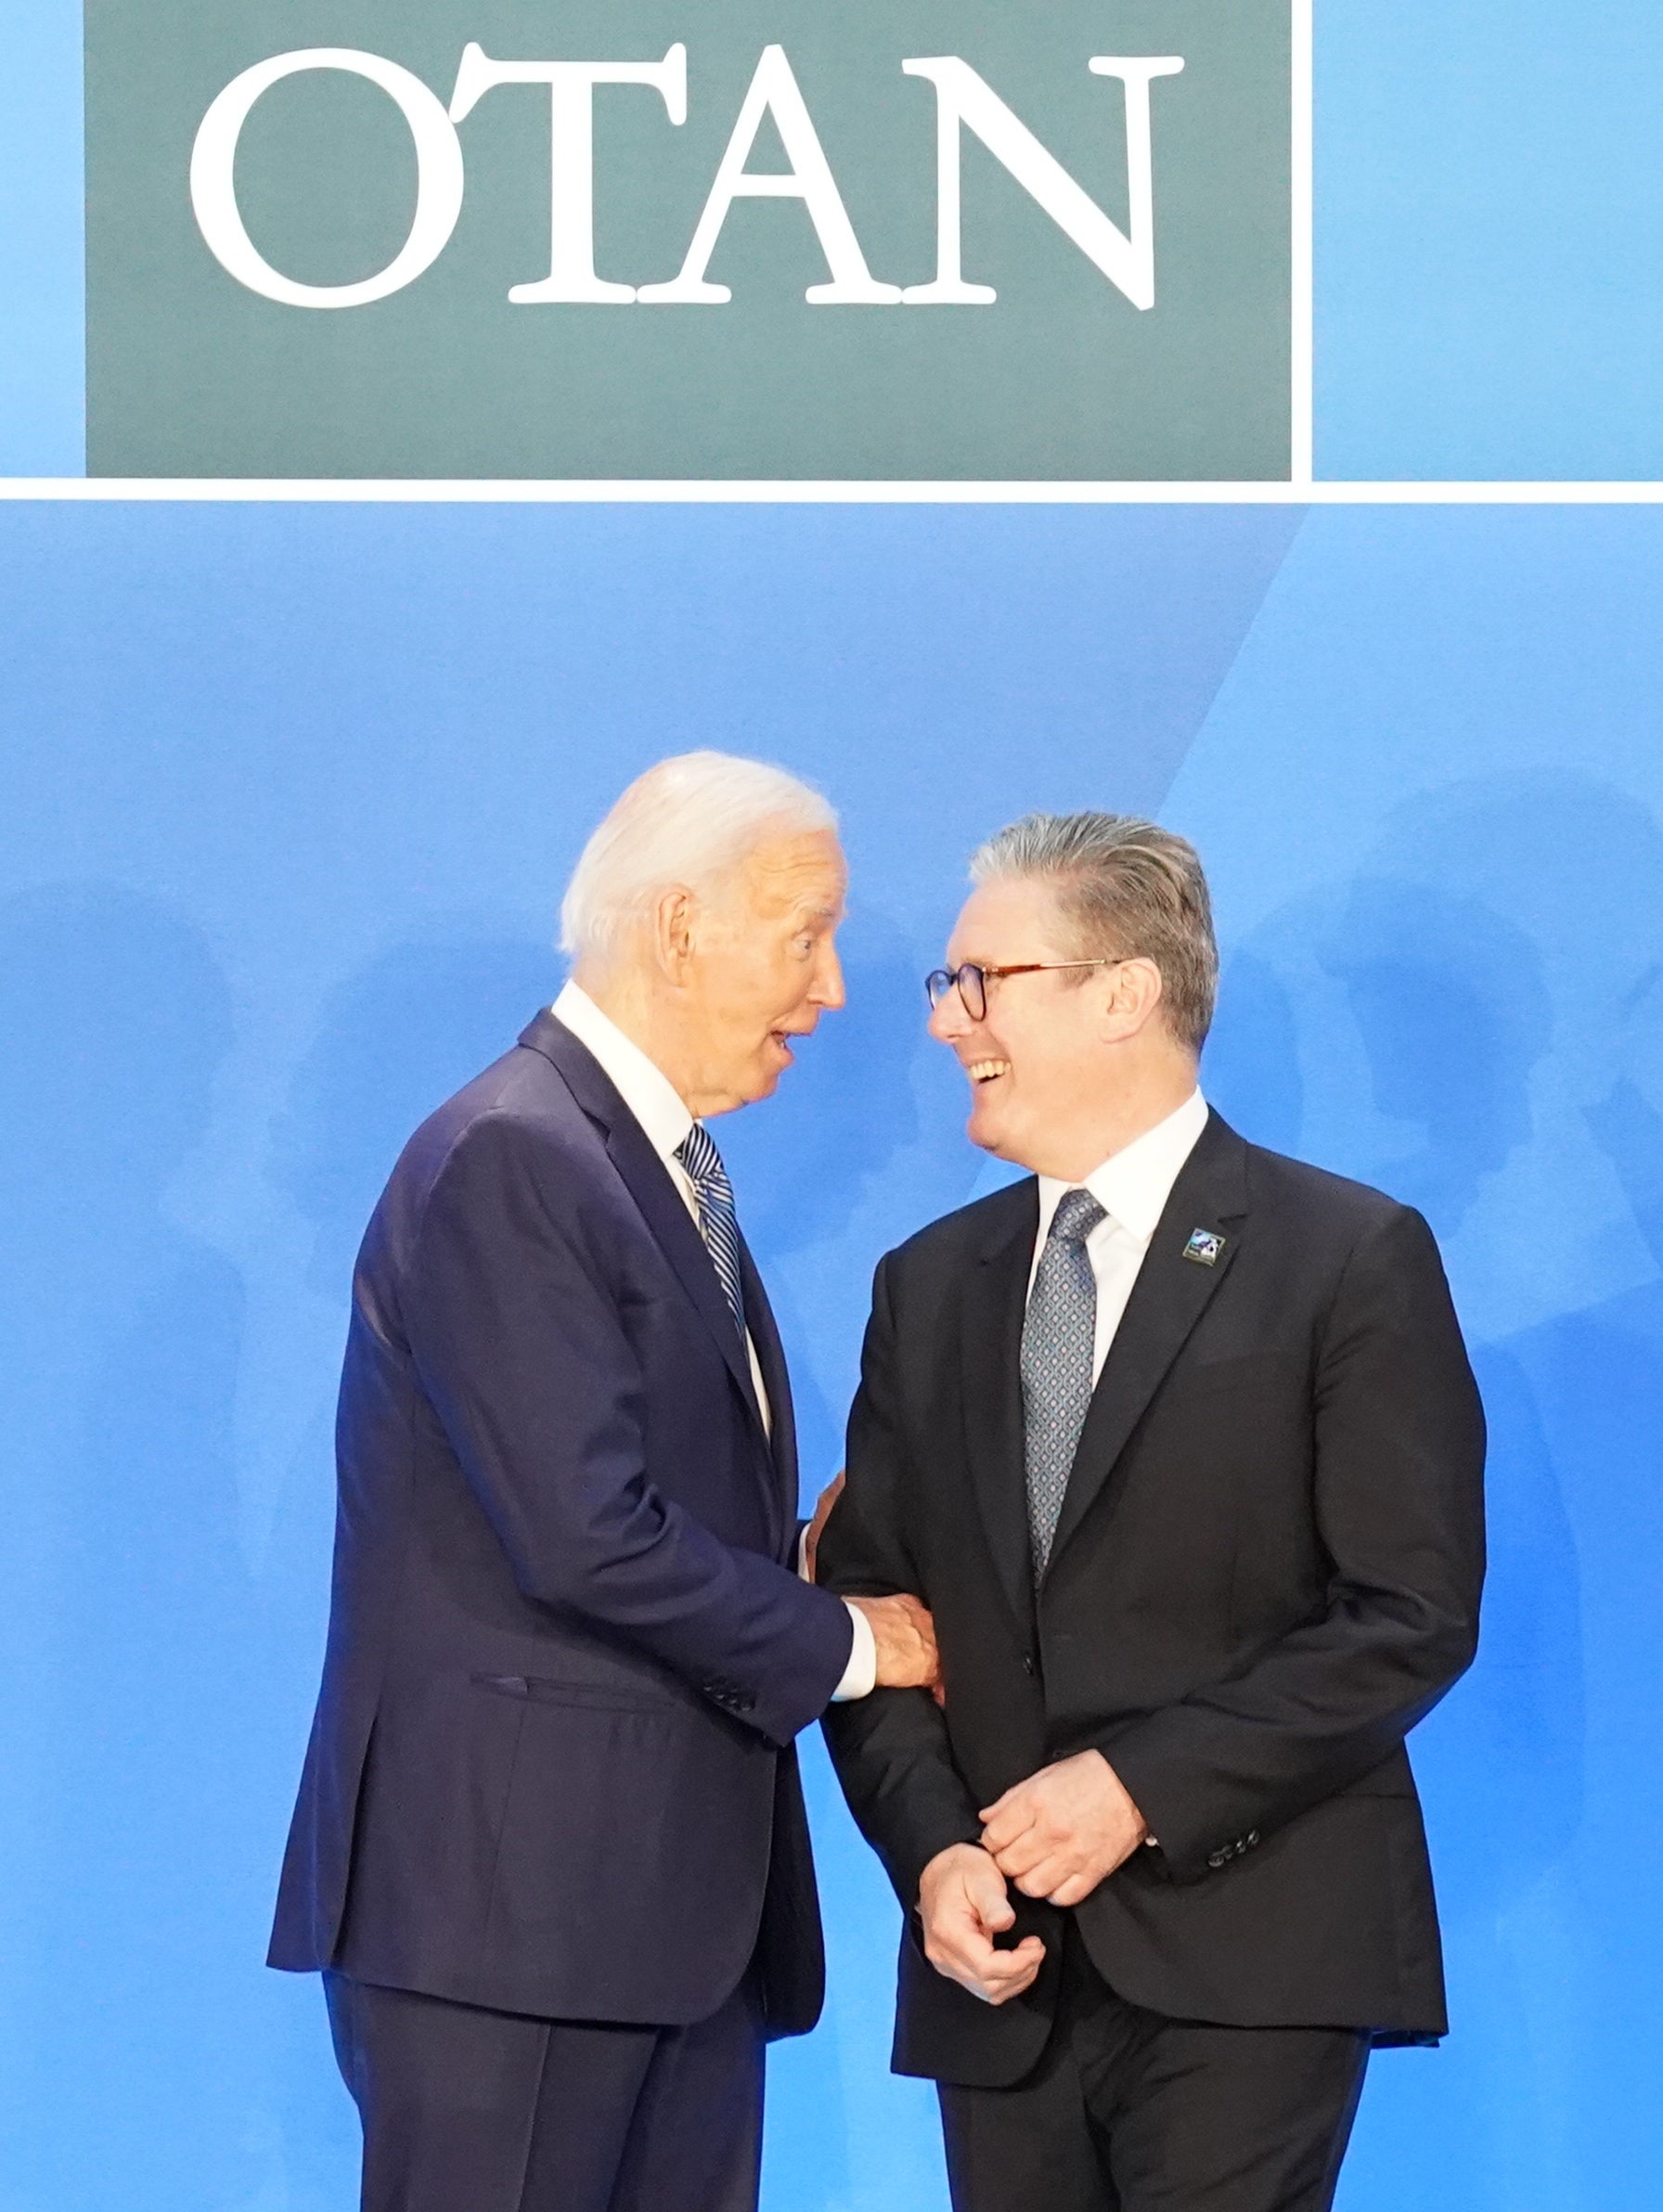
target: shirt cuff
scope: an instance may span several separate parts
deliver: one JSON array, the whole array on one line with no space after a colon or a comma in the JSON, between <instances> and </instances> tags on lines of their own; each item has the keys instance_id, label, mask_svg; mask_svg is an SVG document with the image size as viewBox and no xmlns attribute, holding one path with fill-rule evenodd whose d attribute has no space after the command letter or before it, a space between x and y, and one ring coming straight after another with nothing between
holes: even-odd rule
<instances>
[{"instance_id":1,"label":"shirt cuff","mask_svg":"<svg viewBox=\"0 0 1663 2212\"><path fill-rule=\"evenodd\" d=\"M875 1637L870 1624L863 1613L845 1600L853 1625L854 1636L849 1659L843 1676L832 1694L832 1702L850 1702L865 1698L876 1687L877 1655Z\"/></svg>"}]
</instances>

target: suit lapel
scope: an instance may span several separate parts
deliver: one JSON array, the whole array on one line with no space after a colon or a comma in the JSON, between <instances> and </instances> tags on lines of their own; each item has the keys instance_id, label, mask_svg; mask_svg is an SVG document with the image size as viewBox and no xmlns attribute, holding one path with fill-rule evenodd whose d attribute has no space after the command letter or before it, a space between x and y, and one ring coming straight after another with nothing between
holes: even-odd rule
<instances>
[{"instance_id":1,"label":"suit lapel","mask_svg":"<svg viewBox=\"0 0 1663 2212\"><path fill-rule=\"evenodd\" d=\"M706 1245L665 1165L591 1052L547 1010L522 1032L519 1042L549 1060L568 1083L577 1102L604 1129L608 1152L659 1246L710 1331L760 1432L761 1421L754 1394L748 1359Z\"/></svg>"},{"instance_id":2,"label":"suit lapel","mask_svg":"<svg viewBox=\"0 0 1663 2212\"><path fill-rule=\"evenodd\" d=\"M798 1471L794 1415L783 1347L762 1280L747 1245L741 1237L741 1266L745 1308L769 1407L772 1459L779 1511L778 1535L781 1537L795 1524L798 1507Z\"/></svg>"},{"instance_id":3,"label":"suit lapel","mask_svg":"<svg viewBox=\"0 0 1663 2212\"><path fill-rule=\"evenodd\" d=\"M1020 1339L1038 1220L1037 1185L1030 1181L1016 1187L995 1222L976 1263L968 1271L962 1290L961 1393L968 1469L998 1574L1025 1642L1033 1621L1032 1552L1027 1520L1020 1369Z\"/></svg>"},{"instance_id":4,"label":"suit lapel","mask_svg":"<svg viewBox=\"0 0 1663 2212\"><path fill-rule=\"evenodd\" d=\"M1247 1208L1245 1144L1213 1113L1174 1186L1150 1245L1098 1382L1080 1437L1049 1562L1048 1574L1113 1474L1133 1431L1236 1257ZM1186 1256L1186 1249L1197 1229L1222 1240L1211 1265Z\"/></svg>"}]
</instances>

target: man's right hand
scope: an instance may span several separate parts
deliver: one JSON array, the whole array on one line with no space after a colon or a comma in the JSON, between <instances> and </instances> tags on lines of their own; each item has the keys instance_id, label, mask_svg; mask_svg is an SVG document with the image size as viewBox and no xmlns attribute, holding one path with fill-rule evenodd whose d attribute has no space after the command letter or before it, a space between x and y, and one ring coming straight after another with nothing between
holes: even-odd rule
<instances>
[{"instance_id":1,"label":"man's right hand","mask_svg":"<svg viewBox=\"0 0 1663 2212\"><path fill-rule=\"evenodd\" d=\"M988 2003L999 2005L1025 1990L1035 1979L1044 1960L1044 1945L1038 1936L1029 1936L1012 1949L996 1949L992 1937L1011 1928L1015 1919L1005 1879L990 1854L974 1844L951 1845L927 1863L921 1879L918 1908L922 1924L925 1955L937 1972L954 1980Z\"/></svg>"},{"instance_id":2,"label":"man's right hand","mask_svg":"<svg viewBox=\"0 0 1663 2212\"><path fill-rule=\"evenodd\" d=\"M939 1664L932 1615L920 1601L908 1593L880 1598L850 1597L846 1601L865 1616L873 1632L877 1656L876 1687L936 1689L939 1679Z\"/></svg>"}]
</instances>

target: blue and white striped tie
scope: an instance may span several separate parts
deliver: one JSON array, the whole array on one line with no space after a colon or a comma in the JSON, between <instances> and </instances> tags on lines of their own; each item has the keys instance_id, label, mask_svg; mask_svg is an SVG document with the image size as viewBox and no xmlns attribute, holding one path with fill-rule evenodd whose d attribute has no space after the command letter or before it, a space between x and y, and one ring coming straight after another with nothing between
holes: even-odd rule
<instances>
[{"instance_id":1,"label":"blue and white striped tie","mask_svg":"<svg viewBox=\"0 0 1663 2212\"><path fill-rule=\"evenodd\" d=\"M701 1230L741 1338L746 1334L740 1260L740 1240L732 1190L718 1150L703 1124L695 1122L675 1153L693 1187Z\"/></svg>"}]
</instances>

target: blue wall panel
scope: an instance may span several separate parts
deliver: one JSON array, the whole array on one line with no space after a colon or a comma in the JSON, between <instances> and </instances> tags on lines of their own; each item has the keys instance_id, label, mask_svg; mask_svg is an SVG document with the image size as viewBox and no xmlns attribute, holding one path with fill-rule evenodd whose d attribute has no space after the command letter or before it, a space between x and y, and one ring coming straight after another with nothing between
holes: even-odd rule
<instances>
[{"instance_id":1,"label":"blue wall panel","mask_svg":"<svg viewBox=\"0 0 1663 2212\"><path fill-rule=\"evenodd\" d=\"M1660 1820L1657 1456L1663 1344L1662 516L1636 510L844 510L52 507L0 514L0 584L11 619L0 850L0 1361L8 1381L0 1607L1 2212L329 2212L351 2202L352 2116L332 2076L316 1989L259 1966L271 1884L315 1680L326 1596L330 1404L353 1243L402 1136L555 988L551 910L584 831L629 773L664 750L708 741L780 756L820 779L844 808L855 873L848 1011L829 1022L773 1102L727 1125L740 1201L787 1323L813 1485L835 1465L871 1263L885 1245L989 1179L961 1138L959 1077L923 1035L918 974L938 957L973 840L1028 804L1153 807L1199 840L1216 880L1228 970L1207 1087L1249 1134L1381 1183L1425 1208L1442 1238L1494 1422L1494 1569L1482 1662L1417 1739L1445 1906L1456 2033L1445 2049L1377 2060L1343 2202L1353 2212L1608 2212L1663 2185L1663 2132L1650 2089L1663 1925L1644 1873ZM885 2075L893 1906L811 1755L833 1972L823 2028L776 2054L767 2163L770 2212L931 2212L944 2201L928 2093Z\"/></svg>"},{"instance_id":2,"label":"blue wall panel","mask_svg":"<svg viewBox=\"0 0 1663 2212\"><path fill-rule=\"evenodd\" d=\"M1317 475L1335 479L1650 479L1663 476L1663 423L1654 399L1663 366L1663 136L1656 123L1663 96L1663 16L1646 0L1590 0L1571 10L1553 0L1316 0L1315 407Z\"/></svg>"},{"instance_id":3,"label":"blue wall panel","mask_svg":"<svg viewBox=\"0 0 1663 2212\"><path fill-rule=\"evenodd\" d=\"M351 2203L351 2114L331 2074L316 1988L263 1972L264 1925L320 1657L330 1515L329 1420L353 1249L381 1179L414 1122L504 1045L558 984L552 914L583 836L629 775L664 752L711 742L781 757L823 780L844 808L857 885L847 940L853 998L768 1110L728 1125L740 1200L792 1339L810 1485L835 1468L871 1266L884 1246L970 1191L982 1164L959 1136L959 1080L923 1035L921 974L936 961L973 837L1012 808L1097 792L1157 806L1298 525L1279 510L1076 512L54 506L0 509L0 594L9 625L0 869L0 1368L7 1381L0 1601L1 2212L327 2212ZM837 1974L828 2026L777 2068L769 2189L777 2206L926 2207L941 2198L927 2095L885 2075L892 1907L816 1770Z\"/></svg>"}]
</instances>

